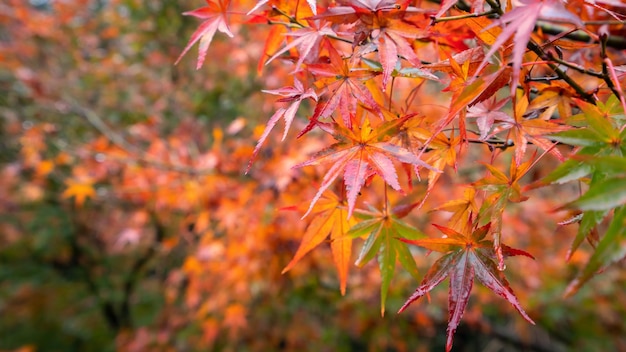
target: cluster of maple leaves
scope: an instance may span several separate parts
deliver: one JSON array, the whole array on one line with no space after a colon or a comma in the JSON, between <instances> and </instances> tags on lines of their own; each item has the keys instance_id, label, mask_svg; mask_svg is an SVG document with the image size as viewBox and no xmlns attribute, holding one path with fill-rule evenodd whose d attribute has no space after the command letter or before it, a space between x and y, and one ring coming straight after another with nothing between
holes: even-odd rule
<instances>
[{"instance_id":1,"label":"cluster of maple leaves","mask_svg":"<svg viewBox=\"0 0 626 352\"><path fill-rule=\"evenodd\" d=\"M327 134L335 140L293 168L317 166L324 171L316 192L303 216L310 221L297 253L283 271L291 270L301 258L329 237L342 293L346 288L354 238L364 238L356 263L359 267L376 258L380 267L382 313L397 261L416 278L420 276L409 244L444 254L434 262L400 312L449 277L450 284L447 350L451 349L453 336L468 302L475 278L512 304L527 321L534 322L522 308L504 276L505 257L531 254L505 245L508 230L502 219L508 205L528 200L530 190L553 183L576 181L589 186L583 195L562 205L580 226L571 253L587 238L596 246L592 258L566 291L571 295L599 270L624 258L626 243L626 188L625 59L623 42L624 4L613 0L588 1L532 0L501 2L492 0L442 1L440 5L421 1L347 0L334 2L261 0L242 18L244 2L208 0L205 7L185 13L203 20L177 61L199 42L197 68L201 68L217 31L233 38L243 25L271 24L258 69L280 62L292 72L284 87L263 91L280 97L277 109L270 118L251 157L255 158L281 118L285 121L283 140L299 116L305 122L297 135L305 142L308 134ZM465 181L465 197L439 205L438 210L453 213L446 225L434 225L444 236L432 239L401 219L413 211L419 212L431 193L444 192L437 181L471 162L481 162L487 174ZM542 180L531 182L525 177L543 157L553 157L563 163ZM426 173L426 190L398 206L389 203L387 191L412 195ZM384 192L378 205L358 201L366 192ZM597 224L608 218L609 226L602 236L598 235ZM510 159L508 174L498 166ZM377 179L383 180L384 188L377 188Z\"/></svg>"},{"instance_id":2,"label":"cluster of maple leaves","mask_svg":"<svg viewBox=\"0 0 626 352\"><path fill-rule=\"evenodd\" d=\"M616 0L531 1L335 1L207 1L205 7L185 13L203 20L179 58L199 43L198 69L207 61L229 60L222 68L245 79L247 69L236 66L242 56L260 55L257 71L266 80L269 103L260 103L259 116L246 116L207 134L205 125L184 119L165 137L159 117L193 105L175 90L189 81L168 82L172 58L150 50L144 61L164 71L149 76L121 64L135 39L115 37L122 26L133 26L122 11L106 11L106 25L86 20L80 41L69 36L89 1L54 2L55 12L33 11L26 2L11 0L9 7L0 5L0 21L22 25L12 33L15 46L2 42L7 55L0 54L2 68L8 68L42 105L53 105L40 114L62 114L61 123L17 123L28 111L2 111L8 130L19 136L19 162L2 168L6 181L0 191L8 202L36 202L46 198L50 182L60 180L59 200L95 233L102 252L114 254L135 249L156 248L164 256L195 245L182 262L180 270L169 272L164 287L166 307L153 338L143 328L119 334L118 348L143 351L155 341L171 341L193 318L199 322L203 349L216 342L224 329L234 342L246 328L264 291L271 297L285 291L284 283L316 267L303 258L322 243L329 243L341 293L371 291L371 280L360 286L351 266L377 265L380 272L380 310L384 312L394 284L401 285L397 263L420 285L401 310L449 278L448 350L468 303L475 279L506 300L531 322L503 274L533 282L539 280L513 264L507 272L503 261L510 256L538 257L538 262L523 265L547 267L538 249L555 248L539 235L540 216L563 219L561 225L578 224L578 230L565 259L584 267L565 293L573 294L599 271L623 259L625 251L626 175L624 112L624 4ZM60 126L78 116L97 129L99 136L84 143L67 142ZM146 113L150 118L117 132L106 119L123 110ZM175 234L148 244L153 233L150 214L174 227ZM270 121L254 130L257 146L243 137L246 127L259 118ZM216 80L203 71L194 78L210 88ZM111 9L118 5L144 7L142 1L111 1ZM16 164L32 178L27 182L18 181ZM281 136L270 133L282 119L286 125ZM52 60L62 47L72 60ZM42 58L48 65L27 67L32 58ZM553 204L560 204L559 215L543 214ZM576 250L588 241L591 258ZM300 334L310 341L311 336L294 328L287 341ZM112 81L119 82L102 95L98 89ZM136 28L152 28L154 20L149 17ZM279 211L268 205L277 203L297 211ZM544 191L566 198L547 201ZM517 290L522 302L534 293ZM66 97L97 109L101 116ZM88 71L90 86L78 79ZM246 44L267 33L264 42ZM563 185L557 194L547 184ZM3 224L4 234L17 231ZM554 167L546 177L542 166ZM539 322L536 308L528 313ZM183 309L175 315L181 296ZM68 73L66 61L77 71ZM281 270L290 276L276 277Z\"/></svg>"}]
</instances>

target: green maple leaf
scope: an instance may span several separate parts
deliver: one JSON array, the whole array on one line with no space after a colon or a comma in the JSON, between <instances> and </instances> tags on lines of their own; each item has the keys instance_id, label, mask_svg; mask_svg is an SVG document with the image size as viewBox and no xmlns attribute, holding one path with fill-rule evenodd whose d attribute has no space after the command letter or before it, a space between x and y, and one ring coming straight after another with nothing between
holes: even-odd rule
<instances>
[{"instance_id":1,"label":"green maple leaf","mask_svg":"<svg viewBox=\"0 0 626 352\"><path fill-rule=\"evenodd\" d=\"M409 272L416 280L418 275L418 269L409 249L399 238L415 240L426 236L420 231L400 220L404 216L419 203L415 203L408 207L404 206L398 206L391 209L388 203L382 210L372 209L368 211L357 211L363 220L351 228L346 235L352 238L367 236L357 260L356 265L361 267L377 256L382 279L381 292L381 314L384 315L386 300L390 283L395 271L396 261L399 261L403 268Z\"/></svg>"},{"instance_id":2,"label":"green maple leaf","mask_svg":"<svg viewBox=\"0 0 626 352\"><path fill-rule=\"evenodd\" d=\"M595 233L596 226L614 209L613 216L606 232L599 242L588 263L575 280L566 289L566 295L572 295L601 269L626 257L626 176L626 129L622 128L624 113L614 97L605 104L599 102L597 106L581 101L575 100L583 113L572 117L569 121L581 127L550 135L551 138L562 143L579 147L576 154L558 167L541 181L545 183L555 183L559 184L571 181L584 179L590 174L589 189L581 196L563 207L581 209L579 230L567 254L568 260L586 238Z\"/></svg>"}]
</instances>

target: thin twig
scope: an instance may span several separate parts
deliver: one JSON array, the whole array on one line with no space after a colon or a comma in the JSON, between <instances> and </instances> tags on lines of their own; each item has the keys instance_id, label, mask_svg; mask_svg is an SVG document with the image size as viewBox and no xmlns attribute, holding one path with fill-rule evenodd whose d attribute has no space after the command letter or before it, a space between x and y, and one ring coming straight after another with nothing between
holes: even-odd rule
<instances>
[{"instance_id":1,"label":"thin twig","mask_svg":"<svg viewBox=\"0 0 626 352\"><path fill-rule=\"evenodd\" d=\"M588 34L581 30L573 31L567 27L553 24L542 21L536 23L536 27L541 29L544 33L552 35L560 35L565 32L572 32L564 35L564 37L571 40L581 42L592 43L597 41ZM606 46L612 48L621 50L626 49L626 37L612 35L607 38Z\"/></svg>"},{"instance_id":2,"label":"thin twig","mask_svg":"<svg viewBox=\"0 0 626 352\"><path fill-rule=\"evenodd\" d=\"M434 16L432 19L432 23L434 24L442 22L458 20L469 18L482 17L497 14L497 11L492 9L488 11L480 13L469 13L461 15L445 17L435 18Z\"/></svg>"},{"instance_id":3,"label":"thin twig","mask_svg":"<svg viewBox=\"0 0 626 352\"><path fill-rule=\"evenodd\" d=\"M112 158L116 159L121 162L129 163L135 163L141 165L148 166L168 171L172 171L182 173L193 175L203 175L213 173L214 169L199 169L185 165L173 164L167 164L160 161L149 158L145 156L146 152L129 142L126 138L109 127L97 113L74 102L67 103L73 112L83 117L99 132L115 145L128 153L131 157L127 158L123 158L114 156ZM102 153L94 153L97 154L104 154Z\"/></svg>"},{"instance_id":4,"label":"thin twig","mask_svg":"<svg viewBox=\"0 0 626 352\"><path fill-rule=\"evenodd\" d=\"M607 62L608 57L606 53L606 42L609 36L605 35L600 35L601 43L601 50L602 66L602 70L603 80L606 82L607 86L613 93L616 97L620 98L621 96L610 76L608 67Z\"/></svg>"},{"instance_id":5,"label":"thin twig","mask_svg":"<svg viewBox=\"0 0 626 352\"><path fill-rule=\"evenodd\" d=\"M538 45L531 39L528 43L527 47L538 55L542 60L546 60L549 67L564 81L569 85L586 101L592 104L596 104L592 94L588 93L574 80L556 65L557 64L550 63L554 58L549 55Z\"/></svg>"}]
</instances>

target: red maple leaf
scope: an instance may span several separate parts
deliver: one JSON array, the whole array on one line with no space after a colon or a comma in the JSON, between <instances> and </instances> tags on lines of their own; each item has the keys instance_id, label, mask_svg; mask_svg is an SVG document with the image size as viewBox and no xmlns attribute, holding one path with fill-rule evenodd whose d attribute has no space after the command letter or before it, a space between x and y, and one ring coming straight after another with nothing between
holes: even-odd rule
<instances>
[{"instance_id":1,"label":"red maple leaf","mask_svg":"<svg viewBox=\"0 0 626 352\"><path fill-rule=\"evenodd\" d=\"M255 6L247 13L249 15L253 13L263 6L264 5L271 1L269 0L259 0ZM313 14L317 14L317 7L316 0L307 0L307 2Z\"/></svg>"},{"instance_id":2,"label":"red maple leaf","mask_svg":"<svg viewBox=\"0 0 626 352\"><path fill-rule=\"evenodd\" d=\"M298 71L306 59L312 61L318 57L321 43L328 36L336 36L336 34L330 27L330 23L326 23L320 26L318 21L310 21L312 27L304 27L290 33L286 33L285 36L296 38L269 58L265 64L269 63L284 53L295 47L298 49L299 57L294 71Z\"/></svg>"},{"instance_id":3,"label":"red maple leaf","mask_svg":"<svg viewBox=\"0 0 626 352\"><path fill-rule=\"evenodd\" d=\"M378 74L358 67L352 67L350 60L344 59L332 45L326 45L329 55L329 63L311 64L307 66L309 72L317 76L316 86L325 89L320 95L324 95L324 99L319 101L314 114L311 119L315 121L320 117L330 117L335 110L338 109L343 119L344 124L350 129L359 103L375 111L382 117L379 104L375 100L372 94L363 83Z\"/></svg>"},{"instance_id":4,"label":"red maple leaf","mask_svg":"<svg viewBox=\"0 0 626 352\"><path fill-rule=\"evenodd\" d=\"M377 0L354 0L352 1L342 1L346 6L331 7L326 12L313 18L323 18L334 23L350 24L355 26L355 31L354 45L363 45L355 52L355 56L360 57L367 53L377 50L379 58L383 71L383 82L382 86L383 92L393 71L402 57L409 61L413 67L421 67L421 62L411 46L410 42L425 35L425 31L409 18L413 14L422 14L426 11L408 5L409 1ZM430 22L426 16L422 16L424 27ZM372 38L368 43L363 42L368 38Z\"/></svg>"},{"instance_id":5,"label":"red maple leaf","mask_svg":"<svg viewBox=\"0 0 626 352\"><path fill-rule=\"evenodd\" d=\"M289 129L292 123L296 113L302 101L309 98L315 100L319 99L316 94L312 89L305 89L301 82L296 78L294 78L294 86L286 87L274 90L263 90L263 92L276 95L283 96L278 102L288 102L292 104L287 108L279 108L272 116L268 122L263 133L259 139L247 168L246 173L249 171L252 162L258 153L265 140L280 118L283 117L285 121L285 127L282 139L283 141L286 137Z\"/></svg>"},{"instance_id":6,"label":"red maple leaf","mask_svg":"<svg viewBox=\"0 0 626 352\"><path fill-rule=\"evenodd\" d=\"M563 22L572 23L578 26L584 26L579 17L566 10L561 0L519 0L520 5L504 15L485 29L486 30L498 25L506 25L486 55L477 72L486 66L488 59L513 35L513 68L511 90L511 95L514 96L517 85L523 57L532 32L538 19L543 19L558 22Z\"/></svg>"},{"instance_id":7,"label":"red maple leaf","mask_svg":"<svg viewBox=\"0 0 626 352\"><path fill-rule=\"evenodd\" d=\"M183 15L188 15L200 18L205 20L192 35L190 40L175 63L176 65L196 42L200 41L198 59L196 69L201 68L205 59L208 48L215 34L218 30L232 38L234 36L230 30L226 21L226 11L231 0L218 0L218 2L214 2L210 0L206 0L207 6L183 13Z\"/></svg>"},{"instance_id":8,"label":"red maple leaf","mask_svg":"<svg viewBox=\"0 0 626 352\"><path fill-rule=\"evenodd\" d=\"M495 256L493 242L484 239L489 230L490 222L486 225L481 227L474 226L474 230L467 234L462 234L452 229L435 225L445 236L441 238L435 238L412 240L401 239L402 241L420 246L429 250L445 253L445 255L437 260L426 274L420 285L413 294L400 309L399 313L405 310L410 304L429 292L443 281L446 277L450 277L449 301L449 319L447 333L446 351L451 351L454 333L459 324L468 302L475 278L495 293L510 302L528 322L534 324L533 320L528 316L519 303L502 271L498 270L494 260ZM523 255L534 259L529 253L502 245L504 254L508 256Z\"/></svg>"}]
</instances>

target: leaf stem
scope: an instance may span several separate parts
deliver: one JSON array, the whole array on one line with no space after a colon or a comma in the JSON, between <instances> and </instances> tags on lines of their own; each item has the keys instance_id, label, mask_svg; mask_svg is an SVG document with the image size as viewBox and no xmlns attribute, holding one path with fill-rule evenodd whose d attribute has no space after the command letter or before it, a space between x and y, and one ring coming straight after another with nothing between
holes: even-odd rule
<instances>
[{"instance_id":1,"label":"leaf stem","mask_svg":"<svg viewBox=\"0 0 626 352\"><path fill-rule=\"evenodd\" d=\"M285 22L269 20L266 22L270 25L283 25L288 28L297 28L295 29L304 28L300 25L289 22Z\"/></svg>"},{"instance_id":2,"label":"leaf stem","mask_svg":"<svg viewBox=\"0 0 626 352\"><path fill-rule=\"evenodd\" d=\"M390 87L388 103L388 110L391 111L392 104L393 94L395 79L397 77L392 77L391 87Z\"/></svg>"},{"instance_id":3,"label":"leaf stem","mask_svg":"<svg viewBox=\"0 0 626 352\"><path fill-rule=\"evenodd\" d=\"M300 22L298 20L296 17L292 16L285 12L283 10L276 6L274 6L273 5L272 10L275 11L289 19L289 22L297 25L302 28L306 27L308 26L306 26Z\"/></svg>"}]
</instances>

